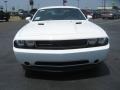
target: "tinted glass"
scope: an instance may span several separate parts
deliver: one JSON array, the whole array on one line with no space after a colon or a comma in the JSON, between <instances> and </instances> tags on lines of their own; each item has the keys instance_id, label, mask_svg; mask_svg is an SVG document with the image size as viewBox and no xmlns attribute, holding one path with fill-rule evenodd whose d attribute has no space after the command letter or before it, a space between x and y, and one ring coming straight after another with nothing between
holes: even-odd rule
<instances>
[{"instance_id":1,"label":"tinted glass","mask_svg":"<svg viewBox=\"0 0 120 90\"><path fill-rule=\"evenodd\" d=\"M56 8L52 9L43 9L38 11L33 20L33 21L37 21L52 20L85 20L85 18L81 12L77 9L67 8Z\"/></svg>"}]
</instances>

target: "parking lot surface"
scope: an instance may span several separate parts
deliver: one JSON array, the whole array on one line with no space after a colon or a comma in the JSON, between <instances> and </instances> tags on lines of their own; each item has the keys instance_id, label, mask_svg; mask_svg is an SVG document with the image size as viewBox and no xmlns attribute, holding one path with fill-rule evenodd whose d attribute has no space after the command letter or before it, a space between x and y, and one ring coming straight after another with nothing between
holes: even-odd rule
<instances>
[{"instance_id":1,"label":"parking lot surface","mask_svg":"<svg viewBox=\"0 0 120 90\"><path fill-rule=\"evenodd\" d=\"M65 73L34 73L29 76L25 76L24 70L22 68L20 64L16 61L12 48L12 41L16 33L22 26L26 24L26 22L24 21L4 22L0 22L0 90L120 90L120 20L107 20L98 19L94 20L90 20L93 22L105 29L105 30L108 34L110 38L111 47L110 50L108 57L105 62L100 64L96 69L81 71L77 72Z\"/></svg>"}]
</instances>

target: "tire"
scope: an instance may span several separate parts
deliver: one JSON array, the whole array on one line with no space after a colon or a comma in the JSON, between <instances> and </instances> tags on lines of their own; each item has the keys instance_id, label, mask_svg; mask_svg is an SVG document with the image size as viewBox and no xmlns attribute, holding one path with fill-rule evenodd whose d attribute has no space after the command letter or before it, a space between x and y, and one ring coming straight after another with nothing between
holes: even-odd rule
<instances>
[{"instance_id":1,"label":"tire","mask_svg":"<svg viewBox=\"0 0 120 90\"><path fill-rule=\"evenodd\" d=\"M30 70L24 69L25 71L25 77L29 77L28 78L32 76L32 71Z\"/></svg>"},{"instance_id":2,"label":"tire","mask_svg":"<svg viewBox=\"0 0 120 90\"><path fill-rule=\"evenodd\" d=\"M117 16L114 16L114 19L117 19Z\"/></svg>"},{"instance_id":3,"label":"tire","mask_svg":"<svg viewBox=\"0 0 120 90\"><path fill-rule=\"evenodd\" d=\"M29 69L28 69L23 65L22 64L23 71L24 69L25 77L29 77L28 78L32 76L33 71Z\"/></svg>"},{"instance_id":4,"label":"tire","mask_svg":"<svg viewBox=\"0 0 120 90\"><path fill-rule=\"evenodd\" d=\"M117 17L113 16L112 19L115 19Z\"/></svg>"},{"instance_id":5,"label":"tire","mask_svg":"<svg viewBox=\"0 0 120 90\"><path fill-rule=\"evenodd\" d=\"M6 22L9 22L8 18L7 20L6 18Z\"/></svg>"},{"instance_id":6,"label":"tire","mask_svg":"<svg viewBox=\"0 0 120 90\"><path fill-rule=\"evenodd\" d=\"M117 16L117 19L119 19L119 16Z\"/></svg>"}]
</instances>

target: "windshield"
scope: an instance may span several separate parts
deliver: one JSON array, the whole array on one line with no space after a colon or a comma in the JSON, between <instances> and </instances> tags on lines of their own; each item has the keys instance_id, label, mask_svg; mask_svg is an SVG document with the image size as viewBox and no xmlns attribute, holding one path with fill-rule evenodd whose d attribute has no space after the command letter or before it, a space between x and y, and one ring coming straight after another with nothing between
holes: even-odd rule
<instances>
[{"instance_id":1,"label":"windshield","mask_svg":"<svg viewBox=\"0 0 120 90\"><path fill-rule=\"evenodd\" d=\"M34 15L33 21L37 21L52 20L85 20L85 18L83 14L77 9L69 8L54 8L52 9L45 9L39 10L35 16Z\"/></svg>"}]
</instances>

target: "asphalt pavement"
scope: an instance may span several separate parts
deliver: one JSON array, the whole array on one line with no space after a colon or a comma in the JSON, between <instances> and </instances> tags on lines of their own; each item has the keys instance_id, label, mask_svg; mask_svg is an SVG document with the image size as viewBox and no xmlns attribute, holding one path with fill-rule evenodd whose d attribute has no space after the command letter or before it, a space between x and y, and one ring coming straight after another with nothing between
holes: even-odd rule
<instances>
[{"instance_id":1,"label":"asphalt pavement","mask_svg":"<svg viewBox=\"0 0 120 90\"><path fill-rule=\"evenodd\" d=\"M16 61L12 48L12 41L16 33L22 26L26 24L26 22L24 21L4 22L0 22L0 90L120 90L120 20L106 20L99 19L95 20L90 20L93 22L97 24L103 28L109 34L111 46L109 54L105 62L100 64L96 69L82 71L69 73L34 73L29 76L29 77L25 75L25 73L20 64Z\"/></svg>"}]
</instances>

